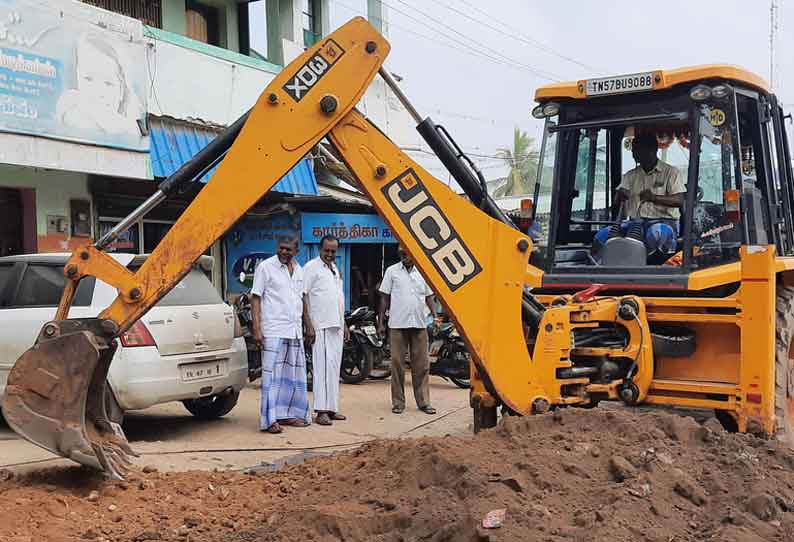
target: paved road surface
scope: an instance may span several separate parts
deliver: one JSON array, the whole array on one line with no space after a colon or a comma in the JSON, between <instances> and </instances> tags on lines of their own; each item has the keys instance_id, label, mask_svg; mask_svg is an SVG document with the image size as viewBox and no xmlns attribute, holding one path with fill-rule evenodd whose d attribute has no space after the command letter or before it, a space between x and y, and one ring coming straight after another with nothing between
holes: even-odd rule
<instances>
[{"instance_id":1,"label":"paved road surface","mask_svg":"<svg viewBox=\"0 0 794 542\"><path fill-rule=\"evenodd\" d=\"M419 411L413 402L409 378L406 384L408 407L402 415L392 414L389 396L389 381L366 381L359 385L342 385L342 411L349 419L327 427L314 424L307 428L286 428L280 436L258 432L259 408L259 389L244 388L238 405L230 414L220 420L202 421L191 416L179 402L128 413L123 427L133 447L142 456L135 461L140 465L153 465L161 470L226 469L243 469L263 464L276 464L316 453L329 453L358 445L370 439L433 436L471 432L471 414L468 404L468 392L438 377L431 377L431 400L439 413L433 417ZM4 423L0 421L0 467L20 472L71 462L59 458L19 438Z\"/></svg>"}]
</instances>

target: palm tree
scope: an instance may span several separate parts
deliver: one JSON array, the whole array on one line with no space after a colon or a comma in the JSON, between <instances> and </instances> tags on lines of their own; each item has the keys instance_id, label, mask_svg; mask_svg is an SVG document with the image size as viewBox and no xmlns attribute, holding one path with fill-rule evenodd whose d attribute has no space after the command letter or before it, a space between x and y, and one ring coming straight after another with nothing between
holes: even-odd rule
<instances>
[{"instance_id":1,"label":"palm tree","mask_svg":"<svg viewBox=\"0 0 794 542\"><path fill-rule=\"evenodd\" d=\"M539 152L535 147L535 140L517 127L514 130L514 137L512 149L504 148L498 150L496 155L508 165L509 169L506 183L495 190L494 197L523 195L530 194L536 178L539 159Z\"/></svg>"}]
</instances>

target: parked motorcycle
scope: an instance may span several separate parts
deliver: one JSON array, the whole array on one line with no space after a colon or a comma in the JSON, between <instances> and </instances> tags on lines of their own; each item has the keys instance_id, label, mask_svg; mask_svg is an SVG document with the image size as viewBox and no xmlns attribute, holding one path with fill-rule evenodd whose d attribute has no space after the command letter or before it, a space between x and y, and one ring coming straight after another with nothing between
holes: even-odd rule
<instances>
[{"instance_id":1,"label":"parked motorcycle","mask_svg":"<svg viewBox=\"0 0 794 542\"><path fill-rule=\"evenodd\" d=\"M460 388L466 389L470 388L469 354L464 342L452 323L434 323L429 331L430 351L430 374L442 377L451 381ZM377 351L378 355L373 361L373 366L370 373L370 378L376 379L387 378L391 375L391 358L389 338L388 332L381 342L381 348ZM406 356L406 365L410 366L409 362Z\"/></svg>"},{"instance_id":2,"label":"parked motorcycle","mask_svg":"<svg viewBox=\"0 0 794 542\"><path fill-rule=\"evenodd\" d=\"M451 381L460 388L466 389L470 387L470 361L469 354L463 339L457 331L453 323L441 323L433 326L433 334L430 345L430 353L431 359L430 374L440 376Z\"/></svg>"},{"instance_id":3,"label":"parked motorcycle","mask_svg":"<svg viewBox=\"0 0 794 542\"><path fill-rule=\"evenodd\" d=\"M261 377L261 350L254 340L253 329L253 321L251 313L250 297L246 294L242 294L234 301L234 309L241 327L243 331L243 335L246 343L248 364L248 377L249 381L253 381Z\"/></svg>"},{"instance_id":4,"label":"parked motorcycle","mask_svg":"<svg viewBox=\"0 0 794 542\"><path fill-rule=\"evenodd\" d=\"M345 322L349 329L349 339L344 343L340 377L344 383L353 384L359 383L367 378L370 374L377 351L382 346L375 325L375 313L367 307L363 306L345 313Z\"/></svg>"}]
</instances>

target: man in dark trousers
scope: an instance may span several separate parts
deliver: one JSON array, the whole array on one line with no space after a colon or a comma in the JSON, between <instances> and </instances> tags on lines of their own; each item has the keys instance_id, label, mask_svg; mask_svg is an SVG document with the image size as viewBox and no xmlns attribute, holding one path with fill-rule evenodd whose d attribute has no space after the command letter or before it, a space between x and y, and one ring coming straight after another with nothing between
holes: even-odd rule
<instances>
[{"instance_id":1,"label":"man in dark trousers","mask_svg":"<svg viewBox=\"0 0 794 542\"><path fill-rule=\"evenodd\" d=\"M437 411L430 405L429 390L429 369L427 319L428 311L432 312L432 292L416 268L410 255L401 246L398 252L401 261L387 268L380 286L381 298L379 314L379 330L382 335L385 330L385 311L390 310L389 319L392 373L391 380L392 413L401 414L405 408L404 384L406 351L410 354L410 360L414 398L420 410L432 416Z\"/></svg>"}]
</instances>

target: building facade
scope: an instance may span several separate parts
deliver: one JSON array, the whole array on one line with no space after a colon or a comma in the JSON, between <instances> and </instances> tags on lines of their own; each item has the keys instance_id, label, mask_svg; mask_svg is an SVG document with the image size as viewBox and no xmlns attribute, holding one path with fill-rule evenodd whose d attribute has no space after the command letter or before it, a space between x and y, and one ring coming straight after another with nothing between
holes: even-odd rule
<instances>
[{"instance_id":1,"label":"building facade","mask_svg":"<svg viewBox=\"0 0 794 542\"><path fill-rule=\"evenodd\" d=\"M159 181L168 176L253 105L262 91L284 65L331 30L330 0L162 0L153 2L141 0L6 0L0 4L0 212L4 217L0 231L0 254L70 251L101 236L154 191ZM200 185L169 200L130 229L110 250L146 253L154 248L188 204ZM329 211L334 208L336 188L317 185L312 162L304 159L273 189L275 201L284 196L323 196ZM226 294L239 289L228 280L239 256L234 229L208 251L217 259L213 279ZM373 87L358 106L388 126L387 100L382 88ZM381 29L386 18L379 1L368 0L359 7ZM258 214L274 204L263 200L241 223L250 230L250 223L264 225ZM355 214L372 214L372 208L362 203ZM300 211L291 227L301 232ZM274 215L274 223L263 228L272 232L281 219ZM268 253L263 247L252 247L255 254ZM200 182L212 182L210 172Z\"/></svg>"}]
</instances>

